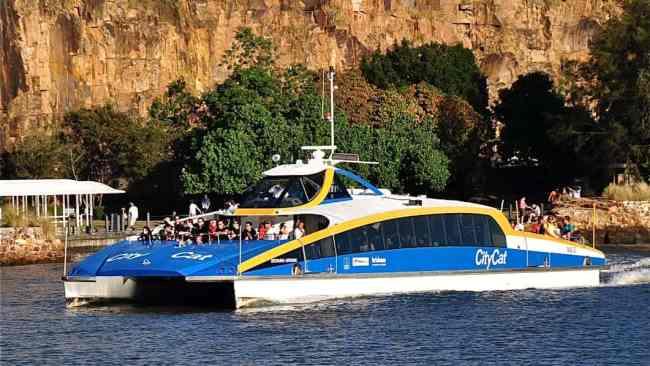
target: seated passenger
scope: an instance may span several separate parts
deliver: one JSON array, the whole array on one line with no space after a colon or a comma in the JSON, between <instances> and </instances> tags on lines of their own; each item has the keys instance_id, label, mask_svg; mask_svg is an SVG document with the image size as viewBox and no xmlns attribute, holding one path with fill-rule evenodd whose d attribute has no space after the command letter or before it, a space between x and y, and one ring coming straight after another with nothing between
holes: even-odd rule
<instances>
[{"instance_id":1,"label":"seated passenger","mask_svg":"<svg viewBox=\"0 0 650 366\"><path fill-rule=\"evenodd\" d=\"M247 221L244 228L242 232L242 240L250 241L253 240L258 240L257 233L253 227L253 226L252 222L248 221Z\"/></svg>"},{"instance_id":2,"label":"seated passenger","mask_svg":"<svg viewBox=\"0 0 650 366\"><path fill-rule=\"evenodd\" d=\"M548 235L555 238L560 238L560 233L559 229L555 224L555 220L553 216L550 216L547 220L546 224L544 227L544 232Z\"/></svg>"},{"instance_id":3,"label":"seated passenger","mask_svg":"<svg viewBox=\"0 0 650 366\"><path fill-rule=\"evenodd\" d=\"M278 234L277 236L279 240L288 240L289 238L290 231L286 223L281 223Z\"/></svg>"},{"instance_id":4,"label":"seated passenger","mask_svg":"<svg viewBox=\"0 0 650 366\"><path fill-rule=\"evenodd\" d=\"M536 217L533 221L533 222L529 229L530 231L530 232L538 234L540 233L541 223L540 225L540 220L537 218Z\"/></svg>"},{"instance_id":5,"label":"seated passenger","mask_svg":"<svg viewBox=\"0 0 650 366\"><path fill-rule=\"evenodd\" d=\"M296 228L295 228L293 233L294 239L298 239L304 236L305 234L305 224L303 221L299 220L297 220L296 224Z\"/></svg>"},{"instance_id":6,"label":"seated passenger","mask_svg":"<svg viewBox=\"0 0 650 366\"><path fill-rule=\"evenodd\" d=\"M561 230L561 234L564 239L571 240L571 236L575 231L575 227L571 222L570 216L565 216L564 221L564 225Z\"/></svg>"}]
</instances>

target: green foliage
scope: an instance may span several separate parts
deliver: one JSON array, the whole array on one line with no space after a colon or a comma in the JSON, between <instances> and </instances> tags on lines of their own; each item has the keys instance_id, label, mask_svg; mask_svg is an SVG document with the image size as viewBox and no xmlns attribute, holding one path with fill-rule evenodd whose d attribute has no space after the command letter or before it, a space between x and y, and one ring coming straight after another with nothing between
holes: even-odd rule
<instances>
[{"instance_id":1,"label":"green foliage","mask_svg":"<svg viewBox=\"0 0 650 366\"><path fill-rule=\"evenodd\" d=\"M607 142L602 139L606 135L601 127L584 108L565 106L565 96L556 91L550 77L543 73L532 73L521 77L509 88L500 92L500 102L495 108L495 117L506 124L502 133L503 151L506 157L518 156L524 164L536 161L550 172L549 179L554 180L553 184L566 183L572 181L576 177L587 175L597 180L602 178L607 165L601 158L598 152L608 147Z\"/></svg>"},{"instance_id":2,"label":"green foliage","mask_svg":"<svg viewBox=\"0 0 650 366\"><path fill-rule=\"evenodd\" d=\"M313 88L313 74L299 68L290 68L280 75L258 66L238 71L203 97L203 102L208 106L210 118L206 119L207 133L196 136L197 150L191 163L187 165L183 173L183 183L187 193L215 192L230 194L237 193L260 177L262 171L273 166L270 157L274 154L280 154L284 163L292 162L304 156L299 147L306 145L323 145L329 143L329 124L321 118L321 100ZM373 128L367 125L349 124L344 114L337 111L336 120L337 144L340 150L360 153L362 159L382 161L380 166L355 166L358 172L383 186L400 192L427 193L443 190L449 177L447 157L439 150L433 122L419 123L411 116L398 109L386 115L390 117L384 128Z\"/></svg>"},{"instance_id":3,"label":"green foliage","mask_svg":"<svg viewBox=\"0 0 650 366\"><path fill-rule=\"evenodd\" d=\"M502 133L504 145L504 151L508 157L515 155L526 161L533 159L548 160L550 142L547 132L553 130L555 123L555 117L561 115L564 110L564 98L554 91L552 79L546 74L537 72L522 76L508 89L501 90L499 103L495 108L495 117L506 125Z\"/></svg>"},{"instance_id":4,"label":"green foliage","mask_svg":"<svg viewBox=\"0 0 650 366\"><path fill-rule=\"evenodd\" d=\"M275 58L275 48L271 40L261 36L255 35L251 29L247 27L241 27L238 31L235 37L232 47L225 52L221 65L226 67L230 70L234 72L254 66L262 68L267 68L273 65Z\"/></svg>"},{"instance_id":5,"label":"green foliage","mask_svg":"<svg viewBox=\"0 0 650 366\"><path fill-rule=\"evenodd\" d=\"M155 121L144 123L124 113L119 112L109 105L91 109L83 109L69 113L64 117L65 141L78 151L77 160L79 167L78 175L83 178L103 182L118 178L139 179L147 175L153 167L166 157L167 136L164 128Z\"/></svg>"},{"instance_id":6,"label":"green foliage","mask_svg":"<svg viewBox=\"0 0 650 366\"><path fill-rule=\"evenodd\" d=\"M362 61L361 68L366 79L371 83L383 89L393 86L402 87L420 83L424 81L440 89L446 93L464 98L478 110L483 112L487 105L487 87L486 80L476 63L473 53L460 45L450 46L437 43L430 43L415 48L405 40L384 55L377 51Z\"/></svg>"},{"instance_id":7,"label":"green foliage","mask_svg":"<svg viewBox=\"0 0 650 366\"><path fill-rule=\"evenodd\" d=\"M602 159L620 163L625 162L635 163L646 177L650 177L650 3L646 0L628 0L623 3L623 14L609 20L604 26L602 31L595 37L591 45L592 58L588 63L574 66L566 76L571 82L570 89L573 99L594 106L600 123L607 132L608 138L603 140L608 145L599 151Z\"/></svg>"},{"instance_id":8,"label":"green foliage","mask_svg":"<svg viewBox=\"0 0 650 366\"><path fill-rule=\"evenodd\" d=\"M12 152L7 157L8 169L13 171L7 176L13 176L17 178L45 179L48 178L60 178L65 177L67 172L66 159L68 148L58 137L47 132L40 131L37 133L31 133L27 135L17 144Z\"/></svg>"}]
</instances>

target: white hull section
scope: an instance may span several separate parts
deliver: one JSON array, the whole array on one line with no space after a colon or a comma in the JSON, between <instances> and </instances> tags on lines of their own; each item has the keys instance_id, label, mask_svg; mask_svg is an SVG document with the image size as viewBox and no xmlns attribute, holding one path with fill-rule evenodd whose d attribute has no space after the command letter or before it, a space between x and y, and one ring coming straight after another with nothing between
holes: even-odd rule
<instances>
[{"instance_id":1,"label":"white hull section","mask_svg":"<svg viewBox=\"0 0 650 366\"><path fill-rule=\"evenodd\" d=\"M404 293L414 293L448 291L481 291L518 290L534 288L541 289L552 289L599 286L599 269L587 270L529 271L522 272L437 274L398 275L364 277L332 276L328 278L307 276L282 279L243 279L235 280L235 293L238 308L266 302L287 303L300 303L313 302L326 299Z\"/></svg>"},{"instance_id":2,"label":"white hull section","mask_svg":"<svg viewBox=\"0 0 650 366\"><path fill-rule=\"evenodd\" d=\"M482 291L519 290L532 288L543 289L552 289L599 286L599 268L592 269L560 270L531 270L518 272L514 271L489 273L429 273L374 275L306 275L298 277L273 278L267 277L232 278L228 280L197 277L187 278L187 282L214 282L225 281L234 283L235 299L237 308L266 303L301 303L314 302L327 299L405 293L452 291ZM97 277L81 280L68 280L64 282L66 299L71 306L80 305L99 300L128 300L136 298L136 282L130 278L115 276L109 277Z\"/></svg>"},{"instance_id":3,"label":"white hull section","mask_svg":"<svg viewBox=\"0 0 650 366\"><path fill-rule=\"evenodd\" d=\"M86 301L90 301L102 299L126 300L135 298L135 281L131 279L119 276L106 277L95 277L91 279L78 281L64 281L65 297L67 301L74 300L70 305L83 305Z\"/></svg>"}]
</instances>

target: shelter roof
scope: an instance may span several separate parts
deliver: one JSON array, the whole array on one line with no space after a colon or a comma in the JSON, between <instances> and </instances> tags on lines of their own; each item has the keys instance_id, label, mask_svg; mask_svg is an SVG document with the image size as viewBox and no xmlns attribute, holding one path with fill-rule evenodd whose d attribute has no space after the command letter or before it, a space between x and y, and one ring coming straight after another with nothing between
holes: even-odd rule
<instances>
[{"instance_id":1,"label":"shelter roof","mask_svg":"<svg viewBox=\"0 0 650 366\"><path fill-rule=\"evenodd\" d=\"M125 191L116 189L104 184L93 181L78 181L67 179L37 179L33 180L0 180L0 197L19 196L59 195L94 194L118 194L125 193Z\"/></svg>"}]
</instances>

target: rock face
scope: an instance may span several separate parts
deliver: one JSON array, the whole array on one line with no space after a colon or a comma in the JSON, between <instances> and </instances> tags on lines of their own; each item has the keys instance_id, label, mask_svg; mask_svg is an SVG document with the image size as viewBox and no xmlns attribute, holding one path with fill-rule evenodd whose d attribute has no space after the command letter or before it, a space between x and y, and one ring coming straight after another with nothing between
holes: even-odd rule
<instances>
[{"instance_id":1,"label":"rock face","mask_svg":"<svg viewBox=\"0 0 650 366\"><path fill-rule=\"evenodd\" d=\"M226 77L226 70L218 64L240 26L250 26L257 33L272 37L278 47L280 64L303 63L314 70L334 63L339 69L353 66L369 51L387 48L405 38L417 44L432 41L463 44L474 51L488 79L492 98L496 96L498 89L508 86L521 74L541 70L557 75L563 60L587 59L589 41L602 23L619 11L618 0L246 0L3 0L0 4L0 152L28 130L49 123L70 109L112 102L122 109L144 114L152 99L161 93L170 81L183 76L195 91L200 92Z\"/></svg>"},{"instance_id":2,"label":"rock face","mask_svg":"<svg viewBox=\"0 0 650 366\"><path fill-rule=\"evenodd\" d=\"M650 201L631 202L631 201L620 202L602 199L586 199L582 199L563 201L554 208L554 213L560 216L570 216L574 224L586 237L591 238L592 234L594 215L594 204L596 217L596 239L598 244L650 244Z\"/></svg>"}]
</instances>

